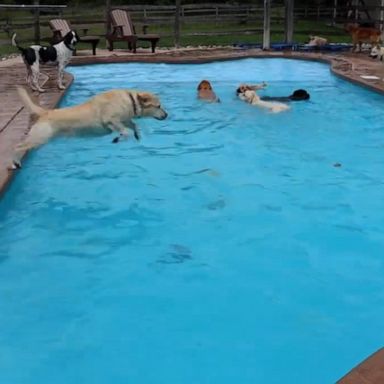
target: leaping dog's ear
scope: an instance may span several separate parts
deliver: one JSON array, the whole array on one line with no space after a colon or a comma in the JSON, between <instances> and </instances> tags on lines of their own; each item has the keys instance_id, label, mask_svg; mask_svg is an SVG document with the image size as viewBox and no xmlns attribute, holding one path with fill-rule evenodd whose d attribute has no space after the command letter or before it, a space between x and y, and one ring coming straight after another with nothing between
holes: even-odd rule
<instances>
[{"instance_id":1,"label":"leaping dog's ear","mask_svg":"<svg viewBox=\"0 0 384 384\"><path fill-rule=\"evenodd\" d=\"M142 93L138 93L137 96L139 101L142 106L150 106L152 103L153 98L151 94L144 92L140 92Z\"/></svg>"}]
</instances>

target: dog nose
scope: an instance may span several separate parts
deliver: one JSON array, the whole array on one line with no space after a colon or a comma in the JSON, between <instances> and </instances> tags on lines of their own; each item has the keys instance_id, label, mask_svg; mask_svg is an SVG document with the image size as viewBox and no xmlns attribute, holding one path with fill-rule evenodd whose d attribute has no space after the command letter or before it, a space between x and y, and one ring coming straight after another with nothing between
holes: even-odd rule
<instances>
[{"instance_id":1,"label":"dog nose","mask_svg":"<svg viewBox=\"0 0 384 384\"><path fill-rule=\"evenodd\" d=\"M239 87L236 91L237 94L241 93L241 89Z\"/></svg>"}]
</instances>

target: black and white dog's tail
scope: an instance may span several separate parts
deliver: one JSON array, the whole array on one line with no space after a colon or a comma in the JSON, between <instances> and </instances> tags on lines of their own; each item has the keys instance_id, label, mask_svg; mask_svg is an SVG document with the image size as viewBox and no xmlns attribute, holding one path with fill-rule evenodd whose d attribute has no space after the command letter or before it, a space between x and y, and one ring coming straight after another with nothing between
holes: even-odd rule
<instances>
[{"instance_id":1,"label":"black and white dog's tail","mask_svg":"<svg viewBox=\"0 0 384 384\"><path fill-rule=\"evenodd\" d=\"M17 41L16 40L16 36L17 36L15 32L12 36L12 45L16 47L23 53L25 52L25 48L22 47L18 45Z\"/></svg>"},{"instance_id":2,"label":"black and white dog's tail","mask_svg":"<svg viewBox=\"0 0 384 384\"><path fill-rule=\"evenodd\" d=\"M18 86L17 89L20 98L27 109L29 110L31 114L36 116L40 116L46 113L47 111L33 102L28 93L23 87Z\"/></svg>"}]
</instances>

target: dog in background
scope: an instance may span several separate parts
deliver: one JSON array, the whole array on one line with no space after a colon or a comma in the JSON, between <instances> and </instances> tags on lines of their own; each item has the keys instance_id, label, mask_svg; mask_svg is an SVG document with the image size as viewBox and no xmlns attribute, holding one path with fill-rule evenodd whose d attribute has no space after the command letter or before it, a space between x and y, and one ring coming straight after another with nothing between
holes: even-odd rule
<instances>
[{"instance_id":1,"label":"dog in background","mask_svg":"<svg viewBox=\"0 0 384 384\"><path fill-rule=\"evenodd\" d=\"M368 43L372 46L380 44L381 40L381 34L380 30L374 27L370 26L364 26L356 24L346 24L346 31L350 33L352 40L353 45L352 52L362 52L362 43Z\"/></svg>"},{"instance_id":2,"label":"dog in background","mask_svg":"<svg viewBox=\"0 0 384 384\"><path fill-rule=\"evenodd\" d=\"M24 48L19 45L16 40L16 34L13 34L12 39L12 45L18 48L21 54L27 70L26 82L31 88L33 90L40 92L44 92L44 89L41 88L39 84L40 64L52 64L58 66L58 85L59 89L65 89L63 82L64 69L69 62L72 56L79 38L75 31L69 31L61 41L53 45L49 46L33 45L27 48Z\"/></svg>"},{"instance_id":3,"label":"dog in background","mask_svg":"<svg viewBox=\"0 0 384 384\"><path fill-rule=\"evenodd\" d=\"M220 100L216 95L209 81L207 80L202 80L199 84L197 88L198 96L199 99L202 99L211 102L220 102Z\"/></svg>"},{"instance_id":4,"label":"dog in background","mask_svg":"<svg viewBox=\"0 0 384 384\"><path fill-rule=\"evenodd\" d=\"M239 98L244 101L252 105L267 109L271 112L273 113L277 113L285 111L289 109L289 106L285 104L278 102L267 101L261 100L261 99L254 90L247 90L244 92L238 94Z\"/></svg>"},{"instance_id":5,"label":"dog in background","mask_svg":"<svg viewBox=\"0 0 384 384\"><path fill-rule=\"evenodd\" d=\"M328 44L328 40L325 38L317 36L310 35L309 38L310 39L307 45L313 47L319 47L319 48L324 46Z\"/></svg>"},{"instance_id":6,"label":"dog in background","mask_svg":"<svg viewBox=\"0 0 384 384\"><path fill-rule=\"evenodd\" d=\"M372 47L371 51L369 56L374 59L379 59L377 60L383 61L384 53L384 47L383 47L379 45L376 45Z\"/></svg>"},{"instance_id":7,"label":"dog in background","mask_svg":"<svg viewBox=\"0 0 384 384\"><path fill-rule=\"evenodd\" d=\"M61 133L79 133L83 132L104 133L116 132L120 134L112 142L116 143L122 138L128 137L130 128L136 139L140 139L139 130L131 118L140 117L152 117L159 120L164 120L167 116L166 110L162 109L159 98L148 92L123 89L109 91L99 94L82 104L67 108L48 110L44 109L33 102L24 87L17 87L19 96L31 114L37 117L37 121L31 128L24 141L16 146L12 169L21 168L20 161L23 153L28 150L39 146L45 143L52 137Z\"/></svg>"}]
</instances>

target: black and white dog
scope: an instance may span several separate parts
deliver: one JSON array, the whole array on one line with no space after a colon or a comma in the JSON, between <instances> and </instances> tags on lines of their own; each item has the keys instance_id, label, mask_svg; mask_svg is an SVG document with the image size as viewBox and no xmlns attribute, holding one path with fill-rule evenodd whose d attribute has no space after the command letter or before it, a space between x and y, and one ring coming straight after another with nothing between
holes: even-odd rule
<instances>
[{"instance_id":1,"label":"black and white dog","mask_svg":"<svg viewBox=\"0 0 384 384\"><path fill-rule=\"evenodd\" d=\"M52 64L58 66L58 85L59 89L65 89L63 82L64 69L69 62L72 56L79 38L75 31L69 31L61 41L53 45L49 46L33 45L27 48L24 48L18 45L16 41L16 33L12 37L12 45L18 48L20 51L27 69L27 73L26 82L32 89L41 92L45 90L41 88L39 84L40 64Z\"/></svg>"}]
</instances>

